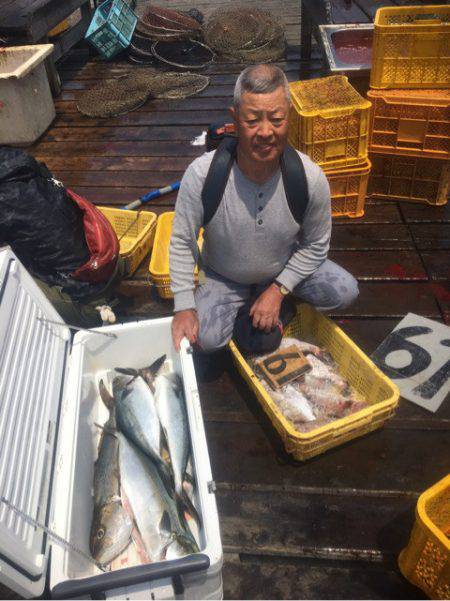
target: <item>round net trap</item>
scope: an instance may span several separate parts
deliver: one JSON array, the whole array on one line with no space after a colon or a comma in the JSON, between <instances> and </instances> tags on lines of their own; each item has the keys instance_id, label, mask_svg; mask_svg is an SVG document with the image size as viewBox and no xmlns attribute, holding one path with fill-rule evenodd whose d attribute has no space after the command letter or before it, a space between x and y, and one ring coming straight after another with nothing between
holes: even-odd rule
<instances>
[{"instance_id":1,"label":"round net trap","mask_svg":"<svg viewBox=\"0 0 450 601\"><path fill-rule=\"evenodd\" d=\"M80 112L90 117L104 118L117 116L127 113L140 107L150 98L182 99L198 93L207 87L209 83L209 77L195 73L162 72L151 68L142 68L115 79L102 82L91 89L84 92L77 103L77 107Z\"/></svg>"},{"instance_id":2,"label":"round net trap","mask_svg":"<svg viewBox=\"0 0 450 601\"><path fill-rule=\"evenodd\" d=\"M201 69L211 64L214 58L214 54L210 48L201 42L194 40L184 40L180 41L170 42L159 41L152 44L152 53L156 59L170 66L182 69Z\"/></svg>"},{"instance_id":3,"label":"round net trap","mask_svg":"<svg viewBox=\"0 0 450 601\"><path fill-rule=\"evenodd\" d=\"M217 54L226 58L248 62L267 62L279 59L284 55L285 47L284 29L270 12L254 8L234 8L229 10L218 9L212 13L204 28L204 37L206 44L212 48Z\"/></svg>"}]
</instances>

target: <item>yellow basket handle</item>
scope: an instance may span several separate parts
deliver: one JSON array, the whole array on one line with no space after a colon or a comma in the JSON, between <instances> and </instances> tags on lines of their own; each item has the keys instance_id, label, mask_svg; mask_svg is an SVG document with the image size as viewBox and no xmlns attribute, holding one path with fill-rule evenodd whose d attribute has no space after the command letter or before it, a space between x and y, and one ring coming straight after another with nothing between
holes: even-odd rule
<instances>
[{"instance_id":1,"label":"yellow basket handle","mask_svg":"<svg viewBox=\"0 0 450 601\"><path fill-rule=\"evenodd\" d=\"M433 24L439 25L443 24L443 22L441 18L434 14L416 14L414 18L414 22L419 24L428 25L435 25Z\"/></svg>"}]
</instances>

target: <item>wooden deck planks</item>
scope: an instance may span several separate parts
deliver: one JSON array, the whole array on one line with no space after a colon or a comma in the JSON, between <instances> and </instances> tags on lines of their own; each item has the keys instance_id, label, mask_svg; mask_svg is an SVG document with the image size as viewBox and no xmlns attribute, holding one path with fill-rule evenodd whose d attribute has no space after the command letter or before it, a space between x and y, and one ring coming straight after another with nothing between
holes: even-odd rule
<instances>
[{"instance_id":1,"label":"wooden deck planks","mask_svg":"<svg viewBox=\"0 0 450 601\"><path fill-rule=\"evenodd\" d=\"M407 583L399 574L395 568L387 568L383 565L354 562L323 561L315 559L280 558L250 554L227 553L225 557L224 576L225 599L266 599L269 591L272 599L423 599L418 590Z\"/></svg>"},{"instance_id":2,"label":"wooden deck planks","mask_svg":"<svg viewBox=\"0 0 450 601\"><path fill-rule=\"evenodd\" d=\"M200 381L200 392L217 495L225 553L225 598L422 598L421 592L407 584L396 568L396 555L408 540L417 495L448 472L447 452L450 421L448 402L435 415L402 400L396 416L385 428L300 465L287 455L257 400L235 370L228 356L222 358L222 372ZM121 205L156 187L176 180L190 161L204 150L189 143L210 121L226 113L240 64L211 68L211 86L196 97L180 101L154 101L135 112L112 120L91 120L76 113L75 103L80 94L101 78L116 76L131 68L126 65L83 64L79 57L62 65L63 95L57 103L58 119L31 151L76 191L98 204ZM351 271L359 280L361 294L354 306L334 316L337 322L366 353L372 353L408 310L440 320L450 316L448 293L449 212L443 207L368 201L363 219L335 219L330 257ZM128 316L149 317L171 314L171 302L161 302L148 282L148 258L133 279L122 282L121 291L129 300ZM158 212L173 209L174 193L147 207ZM302 66L308 77L322 73L319 61ZM290 79L298 78L299 60L284 64Z\"/></svg>"}]
</instances>

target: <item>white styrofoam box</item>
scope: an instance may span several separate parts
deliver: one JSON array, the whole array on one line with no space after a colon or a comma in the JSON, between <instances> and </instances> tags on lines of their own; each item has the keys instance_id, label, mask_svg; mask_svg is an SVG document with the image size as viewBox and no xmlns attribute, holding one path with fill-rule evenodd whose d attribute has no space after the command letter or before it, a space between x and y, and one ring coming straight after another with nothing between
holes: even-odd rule
<instances>
[{"instance_id":1,"label":"white styrofoam box","mask_svg":"<svg viewBox=\"0 0 450 601\"><path fill-rule=\"evenodd\" d=\"M25 145L32 144L48 127L55 117L55 109L43 60L53 51L53 44L7 47L0 52L0 144L10 144Z\"/></svg>"},{"instance_id":2,"label":"white styrofoam box","mask_svg":"<svg viewBox=\"0 0 450 601\"><path fill-rule=\"evenodd\" d=\"M100 330L116 335L111 339L94 331L77 333L69 345L68 329L37 320L43 315L52 321L62 321L10 249L0 251L0 337L0 438L0 494L33 517L37 517L62 537L89 555L89 538L93 507L92 484L99 437L98 423L103 423L108 415L98 393L98 379L115 367L144 367L165 354L183 380L190 431L194 472L197 484L194 502L202 519L200 534L200 553L180 559L104 573L77 553L47 539L0 503L0 553L7 561L0 559L0 581L24 596L38 596L43 590L47 557L50 549L49 585L56 597L73 596L77 598L101 591L109 598L126 599L179 599L222 599L222 551L217 510L198 390L189 344L183 339L181 353L175 352L171 339L171 317L109 326ZM15 467L5 463L12 454L11 448L21 457L25 451L38 463L39 456L46 455L47 461L36 465L29 479L16 481L17 494L11 498L7 485L21 467L17 459ZM4 413L13 402L3 395L6 388L12 390L18 386L12 441L3 439ZM46 384L40 396L35 396L35 370ZM48 423L48 427L37 427L33 437L25 440L23 434L29 435L35 425ZM39 410L45 415L39 420L24 417ZM21 381L28 369L28 389ZM45 349L36 342L44 338L48 341ZM200 571L189 572L193 563L198 568L203 560ZM157 579L151 580L154 570L161 568ZM22 537L21 529L28 531L29 539ZM171 577L183 574L176 582ZM2 478L6 469L9 479ZM22 331L21 337L12 331Z\"/></svg>"}]
</instances>

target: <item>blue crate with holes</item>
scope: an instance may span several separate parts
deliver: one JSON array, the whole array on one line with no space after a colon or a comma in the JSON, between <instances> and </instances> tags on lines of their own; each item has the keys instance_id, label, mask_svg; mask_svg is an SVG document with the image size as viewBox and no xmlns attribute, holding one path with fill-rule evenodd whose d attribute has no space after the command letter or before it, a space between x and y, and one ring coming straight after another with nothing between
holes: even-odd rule
<instances>
[{"instance_id":1,"label":"blue crate with holes","mask_svg":"<svg viewBox=\"0 0 450 601\"><path fill-rule=\"evenodd\" d=\"M89 41L100 53L106 59L110 59L129 46L137 22L137 18L130 6L123 0L107 0L99 5L95 12L90 25L85 35L85 39Z\"/></svg>"}]
</instances>

